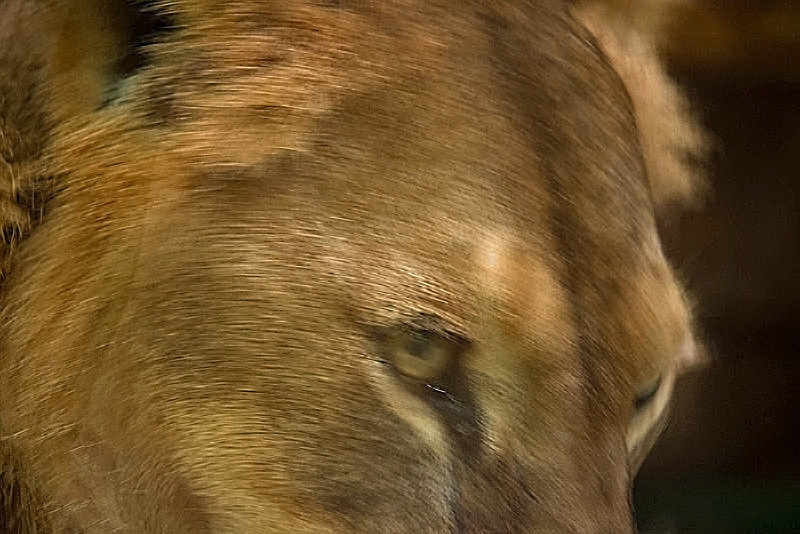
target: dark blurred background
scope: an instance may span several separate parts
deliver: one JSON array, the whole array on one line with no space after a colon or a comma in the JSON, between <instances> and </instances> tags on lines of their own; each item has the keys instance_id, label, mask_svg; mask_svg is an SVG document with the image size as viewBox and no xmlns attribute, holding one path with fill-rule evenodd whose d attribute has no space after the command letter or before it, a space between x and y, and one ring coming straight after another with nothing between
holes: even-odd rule
<instances>
[{"instance_id":1,"label":"dark blurred background","mask_svg":"<svg viewBox=\"0 0 800 534\"><path fill-rule=\"evenodd\" d=\"M672 74L682 83L716 145L710 170L711 187L701 211L688 212L664 225L666 249L697 300L701 331L713 359L708 366L681 379L671 424L637 478L634 499L641 532L772 533L800 533L800 203L800 0L694 0L694 5L677 8L662 46Z\"/></svg>"}]
</instances>

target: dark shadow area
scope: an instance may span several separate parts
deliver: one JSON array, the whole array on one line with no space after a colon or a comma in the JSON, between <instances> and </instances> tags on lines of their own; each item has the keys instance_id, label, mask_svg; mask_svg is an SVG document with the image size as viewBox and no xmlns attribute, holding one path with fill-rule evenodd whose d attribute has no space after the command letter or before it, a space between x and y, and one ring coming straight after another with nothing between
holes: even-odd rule
<instances>
[{"instance_id":1,"label":"dark shadow area","mask_svg":"<svg viewBox=\"0 0 800 534\"><path fill-rule=\"evenodd\" d=\"M707 70L677 61L672 65L700 112L717 145L711 173L712 190L702 212L689 213L667 225L666 247L698 303L700 325L713 361L705 368L683 378L678 388L671 424L638 476L634 497L640 531L658 533L800 533L800 203L800 80L780 75L780 69L736 71L736 62L727 58L725 67ZM797 70L799 65L786 65L787 70ZM800 45L800 30L795 37Z\"/></svg>"}]
</instances>

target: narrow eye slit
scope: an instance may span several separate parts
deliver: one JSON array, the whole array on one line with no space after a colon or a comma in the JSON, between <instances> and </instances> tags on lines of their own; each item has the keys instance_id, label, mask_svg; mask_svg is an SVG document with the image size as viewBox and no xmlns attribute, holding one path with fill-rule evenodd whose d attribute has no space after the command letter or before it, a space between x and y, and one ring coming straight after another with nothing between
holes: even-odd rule
<instances>
[{"instance_id":1,"label":"narrow eye slit","mask_svg":"<svg viewBox=\"0 0 800 534\"><path fill-rule=\"evenodd\" d=\"M635 400L634 407L637 412L645 408L653 400L660 389L664 378L660 375L653 383L652 385L638 395Z\"/></svg>"},{"instance_id":2,"label":"narrow eye slit","mask_svg":"<svg viewBox=\"0 0 800 534\"><path fill-rule=\"evenodd\" d=\"M401 327L390 333L387 346L390 360L398 372L413 379L426 382L438 380L447 372L460 349L460 345L457 341L435 331L417 328Z\"/></svg>"}]
</instances>

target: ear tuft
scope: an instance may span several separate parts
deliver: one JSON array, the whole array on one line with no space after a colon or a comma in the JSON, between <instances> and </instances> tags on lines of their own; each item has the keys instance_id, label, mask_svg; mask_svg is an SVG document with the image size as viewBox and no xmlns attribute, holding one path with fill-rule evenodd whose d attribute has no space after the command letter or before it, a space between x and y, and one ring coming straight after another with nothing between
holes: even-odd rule
<instances>
[{"instance_id":1,"label":"ear tuft","mask_svg":"<svg viewBox=\"0 0 800 534\"><path fill-rule=\"evenodd\" d=\"M660 39L664 36L671 17L677 8L691 4L693 0L574 0L579 17L587 16L608 25L612 25L619 29L625 28L629 31L634 31L641 36L645 36L654 43L658 44Z\"/></svg>"},{"instance_id":2,"label":"ear tuft","mask_svg":"<svg viewBox=\"0 0 800 534\"><path fill-rule=\"evenodd\" d=\"M574 12L577 19L590 30L627 88L635 111L653 202L659 211L675 204L687 204L695 200L705 187L705 166L710 149L710 140L692 114L688 101L678 87L667 75L657 51L657 42L667 21L670 6L683 0L606 0L598 2L580 2Z\"/></svg>"}]
</instances>

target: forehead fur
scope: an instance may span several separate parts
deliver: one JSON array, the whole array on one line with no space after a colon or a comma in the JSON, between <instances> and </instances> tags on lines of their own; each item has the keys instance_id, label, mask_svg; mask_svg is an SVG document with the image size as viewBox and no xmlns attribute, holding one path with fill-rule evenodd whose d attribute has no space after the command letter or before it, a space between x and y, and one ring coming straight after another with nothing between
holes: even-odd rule
<instances>
[{"instance_id":1,"label":"forehead fur","mask_svg":"<svg viewBox=\"0 0 800 534\"><path fill-rule=\"evenodd\" d=\"M323 101L330 88L353 89L358 85L359 70L371 70L371 53L349 49L341 43L355 43L364 31L345 2L213 2L201 0L174 1L160 0L141 4L170 14L182 33L177 37L191 42L176 49L165 43L151 53L173 57L173 64L151 74L160 78L146 88L149 94L136 95L137 101L168 110L170 98L184 98L186 109L212 104L216 87L187 87L192 81L178 65L183 62L191 68L201 68L210 47L217 47L229 66L238 56L243 68L217 74L237 77L230 91L220 95L229 101L233 95L244 103L248 122L267 109L281 120L267 128L272 136L279 136L281 128L304 121L332 103ZM580 3L574 8L576 18L592 32L625 85L633 104L652 197L656 207L691 201L703 184L698 163L705 159L709 142L691 115L686 98L664 72L655 45L665 3L653 0L634 4L623 0ZM41 151L49 132L40 89L47 60L47 41L39 10L31 0L9 0L0 4L0 88L4 97L0 103L0 155L4 164L0 168L0 221L2 225L0 280L7 269L7 261L20 237L25 235L41 214L44 200L50 197L53 183L42 175ZM85 0L69 3L52 0L46 3L54 14L55 32L69 37L70 46L59 45L54 64L61 62L66 76L58 80L54 115L57 119L77 102L101 99L96 90L105 83L96 79L104 61L111 64L121 53L122 43L109 41L108 15L101 0ZM265 43L247 43L225 38L225 31L241 31L241 25L260 19L295 39L287 45L292 54L327 55L317 70L275 69L275 90L281 89L281 101L272 106L264 96L264 81L246 74L260 65L248 63L279 60L252 52ZM216 153L225 152L225 143L232 144L237 139L205 133L192 126L195 147L213 142ZM263 143L265 124L254 124L252 142L229 147L233 158L241 161L240 146ZM221 125L231 124L231 107L220 102L218 119ZM303 39L320 40L319 27L326 27L328 42L309 46ZM400 7L370 7L390 15ZM95 62L76 69L76 57ZM260 99L255 113L246 104L249 99ZM353 57L361 57L367 64L353 65ZM388 30L396 22L382 16ZM206 133L220 125L204 124ZM224 39L228 48L218 45Z\"/></svg>"}]
</instances>

